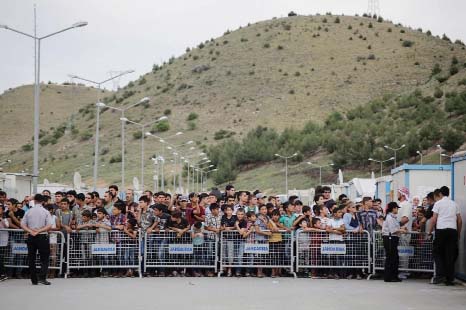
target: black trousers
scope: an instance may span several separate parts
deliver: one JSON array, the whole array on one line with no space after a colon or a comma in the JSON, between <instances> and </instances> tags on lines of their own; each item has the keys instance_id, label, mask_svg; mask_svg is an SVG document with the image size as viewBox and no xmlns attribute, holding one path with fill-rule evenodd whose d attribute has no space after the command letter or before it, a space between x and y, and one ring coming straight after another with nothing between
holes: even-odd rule
<instances>
[{"instance_id":1,"label":"black trousers","mask_svg":"<svg viewBox=\"0 0 466 310\"><path fill-rule=\"evenodd\" d=\"M398 278L399 256L398 254L398 250L399 236L383 236L383 243L385 251L386 256L385 261L384 280L389 281L393 280Z\"/></svg>"},{"instance_id":2,"label":"black trousers","mask_svg":"<svg viewBox=\"0 0 466 310\"><path fill-rule=\"evenodd\" d=\"M457 230L453 229L437 229L435 232L435 238L433 244L433 255L435 263L437 267L436 270L439 273L435 276L440 278L445 277L447 282L452 282L455 277L455 263L458 256L458 235Z\"/></svg>"},{"instance_id":3,"label":"black trousers","mask_svg":"<svg viewBox=\"0 0 466 310\"><path fill-rule=\"evenodd\" d=\"M29 268L31 280L33 283L37 283L38 279L41 280L45 280L48 272L50 253L50 248L49 239L48 235L42 234L35 236L29 236L27 240L28 254ZM41 265L41 269L38 276L36 270L36 256L38 250L39 252Z\"/></svg>"}]
</instances>

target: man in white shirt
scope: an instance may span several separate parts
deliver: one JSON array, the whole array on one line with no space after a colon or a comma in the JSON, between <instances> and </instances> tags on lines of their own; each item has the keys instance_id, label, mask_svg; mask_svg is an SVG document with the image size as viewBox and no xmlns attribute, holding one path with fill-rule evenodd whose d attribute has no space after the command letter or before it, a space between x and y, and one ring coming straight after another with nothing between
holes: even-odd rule
<instances>
[{"instance_id":1,"label":"man in white shirt","mask_svg":"<svg viewBox=\"0 0 466 310\"><path fill-rule=\"evenodd\" d=\"M403 187L398 190L398 199L400 208L398 212L397 219L400 223L400 228L405 228L409 232L400 236L399 242L399 246L410 246L411 236L410 232L412 231L412 223L413 219L412 214L412 206L409 202L409 188ZM409 256L403 256L399 258L400 263L399 265L400 269L408 269L409 265ZM398 275L400 279L406 279L409 273L405 272L402 272Z\"/></svg>"},{"instance_id":2,"label":"man in white shirt","mask_svg":"<svg viewBox=\"0 0 466 310\"><path fill-rule=\"evenodd\" d=\"M455 270L454 271L455 262L458 256L458 241L461 234L462 220L459 208L457 204L449 198L449 188L444 186L434 191L434 195L436 199L433 209L433 215L431 220L431 224L428 231L430 235L435 227L435 237L433 245L433 254L435 262L438 267L436 277L433 283L437 284L445 281L445 285L453 285Z\"/></svg>"}]
</instances>

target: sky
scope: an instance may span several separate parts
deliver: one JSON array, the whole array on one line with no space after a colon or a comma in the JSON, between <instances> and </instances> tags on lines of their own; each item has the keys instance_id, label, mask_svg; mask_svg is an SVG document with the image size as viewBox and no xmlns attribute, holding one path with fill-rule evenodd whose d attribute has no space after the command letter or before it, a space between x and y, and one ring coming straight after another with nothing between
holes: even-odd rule
<instances>
[{"instance_id":1,"label":"sky","mask_svg":"<svg viewBox=\"0 0 466 310\"><path fill-rule=\"evenodd\" d=\"M363 14L368 9L368 0L180 0L84 0L74 1L52 0L0 0L0 23L33 35L34 30L33 7L37 4L37 36L43 36L65 28L80 20L88 22L87 27L77 28L43 40L41 44L41 81L64 82L70 80L69 75L76 75L95 81L102 81L108 78L111 71L135 70L135 72L126 76L119 81L119 86L123 86L151 70L153 64L163 62L170 57L182 55L186 48L195 46L208 39L222 36L227 29L233 30L248 24L277 17L284 17L291 11L304 15L329 12L348 15ZM459 39L466 43L466 0L379 0L381 16L396 23L431 31L435 35L447 34L452 40ZM34 40L4 29L0 29L0 94L10 88L34 82ZM108 83L103 86L110 89L116 85Z\"/></svg>"}]
</instances>

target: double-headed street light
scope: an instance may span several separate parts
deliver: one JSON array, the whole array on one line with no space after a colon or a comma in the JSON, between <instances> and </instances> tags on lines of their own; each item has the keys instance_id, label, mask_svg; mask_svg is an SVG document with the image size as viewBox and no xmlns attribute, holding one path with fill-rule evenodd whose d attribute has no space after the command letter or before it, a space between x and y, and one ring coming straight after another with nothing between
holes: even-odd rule
<instances>
[{"instance_id":1,"label":"double-headed street light","mask_svg":"<svg viewBox=\"0 0 466 310\"><path fill-rule=\"evenodd\" d=\"M153 121L143 124L136 122L130 120L124 117L123 117L119 119L123 122L130 123L138 126L141 127L141 189L144 190L144 149L145 129L146 127L158 122L168 119L168 117L167 116L163 116Z\"/></svg>"},{"instance_id":2,"label":"double-headed street light","mask_svg":"<svg viewBox=\"0 0 466 310\"><path fill-rule=\"evenodd\" d=\"M311 165L317 167L315 168L319 168L319 185L322 185L322 168L333 166L335 165L332 163L331 163L324 165L318 165L311 162L307 162L308 165Z\"/></svg>"},{"instance_id":3,"label":"double-headed street light","mask_svg":"<svg viewBox=\"0 0 466 310\"><path fill-rule=\"evenodd\" d=\"M384 160L376 160L372 158L370 158L367 160L374 162L376 162L380 164L380 177L384 176L383 175L383 163L390 161L395 159L395 157L391 157L391 158Z\"/></svg>"},{"instance_id":4,"label":"double-headed street light","mask_svg":"<svg viewBox=\"0 0 466 310\"><path fill-rule=\"evenodd\" d=\"M96 105L97 110L96 121L96 131L95 138L94 155L94 159L93 183L94 192L97 188L98 163L99 157L98 159L99 142L100 120L100 109L106 105L100 101L100 90L98 94L98 99ZM97 85L98 89L101 90L101 85L105 83L127 74L134 72L134 70L127 70L115 76L105 80L101 81L95 81L77 76L78 75L70 75L71 78L81 80Z\"/></svg>"},{"instance_id":5,"label":"double-headed street light","mask_svg":"<svg viewBox=\"0 0 466 310\"><path fill-rule=\"evenodd\" d=\"M394 153L394 168L396 168L397 162L397 151L401 150L402 149L407 146L404 144L400 146L401 147L395 148L391 147L387 145L384 145L384 148L387 149L392 150Z\"/></svg>"},{"instance_id":6,"label":"double-headed street light","mask_svg":"<svg viewBox=\"0 0 466 310\"><path fill-rule=\"evenodd\" d=\"M45 39L61 33L72 29L86 26L88 22L78 22L66 28L41 37L37 35L36 12L36 8L34 5L34 35L29 34L6 25L0 23L0 29L10 30L11 31L33 39L34 41L34 61L35 59L34 68L35 74L34 93L34 130L33 153L33 189L32 187L33 193L37 193L37 188L39 172L39 127L40 105L40 53L41 41Z\"/></svg>"},{"instance_id":7,"label":"double-headed street light","mask_svg":"<svg viewBox=\"0 0 466 310\"><path fill-rule=\"evenodd\" d=\"M295 153L289 156L286 156L278 154L279 153L274 154L275 156L280 158L285 159L285 194L287 198L288 196L288 164L288 159L290 159L298 155L298 154L296 151Z\"/></svg>"},{"instance_id":8,"label":"double-headed street light","mask_svg":"<svg viewBox=\"0 0 466 310\"><path fill-rule=\"evenodd\" d=\"M121 161L121 179L122 177L121 191L124 192L125 190L125 124L127 119L125 117L125 111L126 111L140 104L148 103L151 100L147 97L145 97L133 104L122 108L110 106L101 102L97 104L97 108L105 107L114 110L120 111L121 113L120 122L121 120ZM95 153L98 154L98 148ZM97 124L97 128L99 127Z\"/></svg>"}]
</instances>

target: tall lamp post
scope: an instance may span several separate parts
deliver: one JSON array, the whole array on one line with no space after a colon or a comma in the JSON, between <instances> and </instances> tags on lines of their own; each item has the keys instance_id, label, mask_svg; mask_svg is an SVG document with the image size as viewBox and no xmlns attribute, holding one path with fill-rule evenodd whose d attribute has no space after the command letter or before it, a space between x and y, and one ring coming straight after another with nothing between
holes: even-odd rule
<instances>
[{"instance_id":1,"label":"tall lamp post","mask_svg":"<svg viewBox=\"0 0 466 310\"><path fill-rule=\"evenodd\" d=\"M121 179L122 177L121 191L124 192L125 190L125 122L126 124L125 117L125 111L129 110L131 108L136 106L137 105L149 102L151 100L147 97L145 97L133 104L123 108L120 108L107 105L108 104L101 103L100 107L105 107L110 109L120 111L121 113L120 122L121 120L121 155L122 159L121 164Z\"/></svg>"},{"instance_id":2,"label":"tall lamp post","mask_svg":"<svg viewBox=\"0 0 466 310\"><path fill-rule=\"evenodd\" d=\"M141 189L144 190L144 149L145 129L146 127L158 122L168 119L168 117L166 116L162 116L156 120L143 124L136 122L130 120L124 117L119 119L123 122L130 123L139 126L141 129Z\"/></svg>"},{"instance_id":3,"label":"tall lamp post","mask_svg":"<svg viewBox=\"0 0 466 310\"><path fill-rule=\"evenodd\" d=\"M93 182L93 186L94 192L97 188L98 167L99 153L98 155L99 149L99 142L100 120L100 109L106 105L100 101L100 90L99 92L99 97L96 104L97 111L96 120L95 146L94 147L94 159ZM133 70L127 70L115 76L105 80L101 81L95 81L77 76L78 75L70 75L71 78L80 80L88 82L96 85L99 90L101 89L101 85L124 75L135 72Z\"/></svg>"},{"instance_id":4,"label":"tall lamp post","mask_svg":"<svg viewBox=\"0 0 466 310\"><path fill-rule=\"evenodd\" d=\"M34 5L34 35L26 33L6 25L0 24L0 29L10 30L11 31L33 39L34 41L34 57L35 61L34 66L35 75L34 92L34 130L33 153L33 192L37 193L37 188L39 172L39 127L40 105L40 53L41 41L50 37L72 29L86 26L88 22L78 22L66 28L41 37L37 36L36 9Z\"/></svg>"},{"instance_id":5,"label":"tall lamp post","mask_svg":"<svg viewBox=\"0 0 466 310\"><path fill-rule=\"evenodd\" d=\"M394 168L396 168L397 162L397 151L401 150L402 149L407 146L404 144L402 145L398 148L394 148L387 145L384 145L384 148L387 149L392 150L394 153Z\"/></svg>"},{"instance_id":6,"label":"tall lamp post","mask_svg":"<svg viewBox=\"0 0 466 310\"><path fill-rule=\"evenodd\" d=\"M423 164L423 156L422 152L418 150L418 151L415 152L420 156L421 164L422 166Z\"/></svg>"},{"instance_id":7,"label":"tall lamp post","mask_svg":"<svg viewBox=\"0 0 466 310\"><path fill-rule=\"evenodd\" d=\"M335 165L332 163L330 163L326 165L318 165L311 162L307 162L308 165L312 165L318 168L319 168L319 185L322 185L322 168L329 167Z\"/></svg>"},{"instance_id":8,"label":"tall lamp post","mask_svg":"<svg viewBox=\"0 0 466 310\"><path fill-rule=\"evenodd\" d=\"M287 198L288 196L288 164L288 159L290 159L298 155L298 153L295 153L289 156L284 156L277 153L276 152L275 156L281 158L281 159L285 159L285 194Z\"/></svg>"},{"instance_id":9,"label":"tall lamp post","mask_svg":"<svg viewBox=\"0 0 466 310\"><path fill-rule=\"evenodd\" d=\"M384 176L383 175L383 163L390 161L395 159L395 157L392 157L386 160L376 160L372 158L370 158L367 160L374 162L376 162L380 164L380 177Z\"/></svg>"},{"instance_id":10,"label":"tall lamp post","mask_svg":"<svg viewBox=\"0 0 466 310\"><path fill-rule=\"evenodd\" d=\"M207 180L208 176L209 173L211 172L218 171L218 169L216 168L206 171L204 171L204 177L205 178L201 179L201 188L205 188L205 184ZM214 165L210 165L209 167L214 167ZM201 171L203 171L202 169Z\"/></svg>"},{"instance_id":11,"label":"tall lamp post","mask_svg":"<svg viewBox=\"0 0 466 310\"><path fill-rule=\"evenodd\" d=\"M441 157L445 157L450 159L450 162L452 157L453 156L446 155L448 154L441 153Z\"/></svg>"},{"instance_id":12,"label":"tall lamp post","mask_svg":"<svg viewBox=\"0 0 466 310\"><path fill-rule=\"evenodd\" d=\"M162 148L162 154L159 156L157 156L157 159L159 159L161 163L161 190L164 191L165 184L164 173L164 165L165 161L164 154L164 148ZM183 132L177 132L173 135L166 137L163 138L151 133L152 132L145 132L146 136L149 136L153 138L158 139L160 143L164 144L168 142L166 140L183 134Z\"/></svg>"},{"instance_id":13,"label":"tall lamp post","mask_svg":"<svg viewBox=\"0 0 466 310\"><path fill-rule=\"evenodd\" d=\"M442 165L442 155L443 147L442 149L441 145L437 144L437 148L439 149L439 165Z\"/></svg>"}]
</instances>

